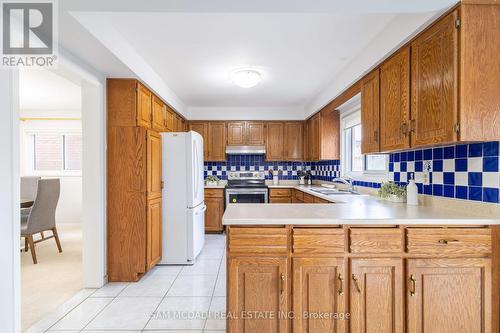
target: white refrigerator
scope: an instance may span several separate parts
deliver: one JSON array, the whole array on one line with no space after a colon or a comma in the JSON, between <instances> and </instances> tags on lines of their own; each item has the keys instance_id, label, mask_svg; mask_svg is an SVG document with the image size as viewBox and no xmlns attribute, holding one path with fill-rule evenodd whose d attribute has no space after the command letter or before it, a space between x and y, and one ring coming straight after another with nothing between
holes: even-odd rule
<instances>
[{"instance_id":1,"label":"white refrigerator","mask_svg":"<svg viewBox=\"0 0 500 333\"><path fill-rule=\"evenodd\" d=\"M188 132L162 133L162 174L164 187L162 194L163 205L162 216L163 221L162 230L162 259L159 264L193 264L195 259L203 248L205 239L205 223L204 219L206 207L204 201L204 182L203 139L200 134L192 131Z\"/></svg>"}]
</instances>

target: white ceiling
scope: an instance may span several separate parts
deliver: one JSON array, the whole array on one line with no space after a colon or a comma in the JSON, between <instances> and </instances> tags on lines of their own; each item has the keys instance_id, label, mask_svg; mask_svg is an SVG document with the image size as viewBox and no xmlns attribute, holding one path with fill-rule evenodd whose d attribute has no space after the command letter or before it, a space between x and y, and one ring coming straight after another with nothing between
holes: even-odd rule
<instances>
[{"instance_id":1,"label":"white ceiling","mask_svg":"<svg viewBox=\"0 0 500 333\"><path fill-rule=\"evenodd\" d=\"M20 108L21 116L25 116L29 113L31 115L35 114L41 117L47 114L53 115L54 112L61 113L69 113L73 114L81 112L81 87L78 85L48 70L21 70L19 78L20 88Z\"/></svg>"},{"instance_id":2,"label":"white ceiling","mask_svg":"<svg viewBox=\"0 0 500 333\"><path fill-rule=\"evenodd\" d=\"M343 1L339 0L251 1L217 0L205 1L183 0L137 2L130 0L99 1L95 0L66 0L62 2L61 43L78 56L82 56L93 66L108 76L137 76L183 114L193 119L217 119L226 118L269 119L278 118L301 119L322 107L389 53L393 48L407 39L432 18L454 4L454 0L393 0L373 1L365 0ZM233 69L249 66L262 70L264 80L258 87L247 89L239 88L230 83L229 74ZM71 37L74 33L84 36L81 41ZM98 57L92 57L93 49Z\"/></svg>"}]
</instances>

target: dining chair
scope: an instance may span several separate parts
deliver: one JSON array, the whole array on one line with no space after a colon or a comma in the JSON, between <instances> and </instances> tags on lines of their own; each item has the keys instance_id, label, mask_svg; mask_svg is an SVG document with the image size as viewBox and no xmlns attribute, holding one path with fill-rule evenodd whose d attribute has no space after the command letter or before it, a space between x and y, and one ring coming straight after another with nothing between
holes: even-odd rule
<instances>
[{"instance_id":1,"label":"dining chair","mask_svg":"<svg viewBox=\"0 0 500 333\"><path fill-rule=\"evenodd\" d=\"M23 176L20 180L20 197L23 199L32 199L32 201L34 201L37 193L38 182L41 178L42 177L32 176ZM29 214L31 207L27 208L22 208L21 210L21 214L25 214L23 215Z\"/></svg>"},{"instance_id":2,"label":"dining chair","mask_svg":"<svg viewBox=\"0 0 500 333\"><path fill-rule=\"evenodd\" d=\"M55 237L56 244L60 254L62 249L58 235L55 220L55 213L60 193L60 179L41 179L38 182L37 192L33 205L28 215L21 215L21 237L25 237L25 251L27 252L29 246L34 264L37 264L37 259L36 255L35 244ZM41 239L34 241L33 234L41 233ZM46 238L43 232L48 231L52 231L52 235Z\"/></svg>"}]
</instances>

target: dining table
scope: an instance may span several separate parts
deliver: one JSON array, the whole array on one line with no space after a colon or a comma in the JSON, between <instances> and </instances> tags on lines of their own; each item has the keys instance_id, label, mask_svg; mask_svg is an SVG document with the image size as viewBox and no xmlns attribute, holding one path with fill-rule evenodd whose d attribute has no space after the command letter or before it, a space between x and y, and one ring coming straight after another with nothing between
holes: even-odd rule
<instances>
[{"instance_id":1,"label":"dining table","mask_svg":"<svg viewBox=\"0 0 500 333\"><path fill-rule=\"evenodd\" d=\"M21 198L20 203L20 208L28 208L32 206L34 202L34 199L30 198Z\"/></svg>"}]
</instances>

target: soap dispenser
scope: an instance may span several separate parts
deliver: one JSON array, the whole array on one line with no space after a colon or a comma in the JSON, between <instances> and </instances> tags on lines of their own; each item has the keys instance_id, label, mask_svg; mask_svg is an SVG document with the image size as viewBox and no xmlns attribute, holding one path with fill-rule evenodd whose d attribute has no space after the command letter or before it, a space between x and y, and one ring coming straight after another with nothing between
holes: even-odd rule
<instances>
[{"instance_id":1,"label":"soap dispenser","mask_svg":"<svg viewBox=\"0 0 500 333\"><path fill-rule=\"evenodd\" d=\"M418 189L414 179L413 174L411 174L411 177L407 186L407 205L414 206L418 205Z\"/></svg>"}]
</instances>

